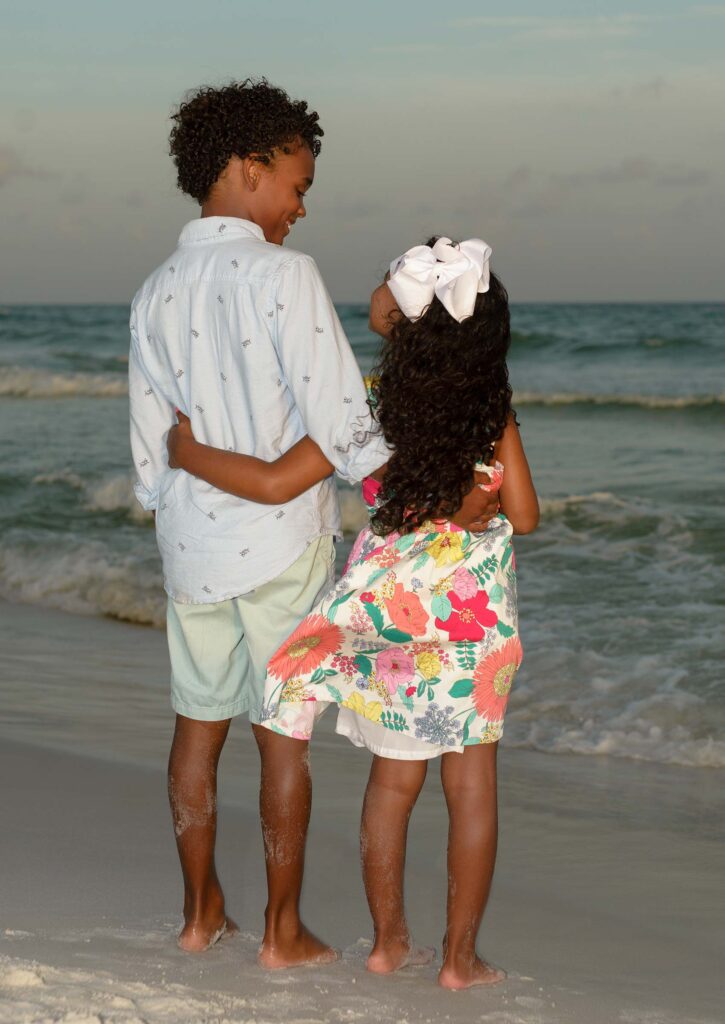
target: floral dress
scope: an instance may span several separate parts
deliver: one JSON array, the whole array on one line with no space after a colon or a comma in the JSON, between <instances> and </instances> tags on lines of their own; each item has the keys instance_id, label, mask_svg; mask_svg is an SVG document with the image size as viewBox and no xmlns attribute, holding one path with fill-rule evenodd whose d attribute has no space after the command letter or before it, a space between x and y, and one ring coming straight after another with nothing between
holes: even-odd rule
<instances>
[{"instance_id":1,"label":"floral dress","mask_svg":"<svg viewBox=\"0 0 725 1024\"><path fill-rule=\"evenodd\" d=\"M357 537L342 577L269 660L262 723L276 732L302 739L310 738L316 716L331 704L339 705L341 716L359 717L365 745L389 756L427 756L391 752L397 744L421 751L429 747L429 756L500 739L511 685L523 655L518 633L515 566L510 522L500 513L481 534L470 533L447 521L427 521L413 533L378 536L367 526ZM379 484L370 477L363 484L363 496L373 512ZM485 467L492 479L491 490L500 488L504 466Z\"/></svg>"}]
</instances>

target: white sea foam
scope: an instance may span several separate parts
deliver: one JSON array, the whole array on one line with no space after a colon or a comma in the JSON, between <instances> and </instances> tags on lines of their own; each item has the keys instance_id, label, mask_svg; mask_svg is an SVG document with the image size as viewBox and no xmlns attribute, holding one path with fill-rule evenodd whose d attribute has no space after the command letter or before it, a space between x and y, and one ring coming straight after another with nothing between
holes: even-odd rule
<instances>
[{"instance_id":1,"label":"white sea foam","mask_svg":"<svg viewBox=\"0 0 725 1024\"><path fill-rule=\"evenodd\" d=\"M216 1021L220 1024L245 1024L258 1018L255 1013L250 1017L248 1000L228 994L203 994L183 985L162 981L152 984L136 980L128 981L122 980L105 971L93 971L70 968L59 969L41 963L2 956L0 960L0 1024L40 1024L45 1021L60 1024L141 1024L152 1021L156 1024L200 1024L205 1021Z\"/></svg>"},{"instance_id":2,"label":"white sea foam","mask_svg":"<svg viewBox=\"0 0 725 1024\"><path fill-rule=\"evenodd\" d=\"M513 397L513 404L521 406L530 405L552 406L587 405L636 407L653 410L675 410L680 409L718 407L725 405L725 393L715 394L679 396L632 394L602 394L582 392L560 393L544 393L528 391L516 391Z\"/></svg>"},{"instance_id":3,"label":"white sea foam","mask_svg":"<svg viewBox=\"0 0 725 1024\"><path fill-rule=\"evenodd\" d=\"M165 597L162 589L160 567L154 557L142 557L132 554L121 555L113 552L99 541L68 542L65 548L59 551L49 544L22 546L12 540L0 548L0 596L8 600L48 606L83 615L101 615L141 624L162 628L165 622Z\"/></svg>"},{"instance_id":4,"label":"white sea foam","mask_svg":"<svg viewBox=\"0 0 725 1024\"><path fill-rule=\"evenodd\" d=\"M0 373L0 397L19 397L29 399L74 397L78 396L93 397L115 397L127 395L128 390L126 377L109 374L67 373L58 373L47 370L22 367L3 367Z\"/></svg>"},{"instance_id":5,"label":"white sea foam","mask_svg":"<svg viewBox=\"0 0 725 1024\"><path fill-rule=\"evenodd\" d=\"M137 499L133 490L133 477L129 474L117 474L87 487L86 507L94 511L112 512L121 511L127 512L131 519L138 522L148 523L153 521L152 514L142 508Z\"/></svg>"}]
</instances>

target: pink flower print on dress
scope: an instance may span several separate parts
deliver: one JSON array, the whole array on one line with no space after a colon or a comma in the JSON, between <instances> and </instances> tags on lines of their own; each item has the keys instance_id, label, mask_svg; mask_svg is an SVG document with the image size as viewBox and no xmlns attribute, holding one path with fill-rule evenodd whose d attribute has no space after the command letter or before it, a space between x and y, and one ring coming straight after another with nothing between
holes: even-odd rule
<instances>
[{"instance_id":1,"label":"pink flower print on dress","mask_svg":"<svg viewBox=\"0 0 725 1024\"><path fill-rule=\"evenodd\" d=\"M279 679L288 679L304 675L312 671L329 655L334 653L340 646L343 636L341 629L320 614L307 616L271 658L268 665L268 671Z\"/></svg>"},{"instance_id":2,"label":"pink flower print on dress","mask_svg":"<svg viewBox=\"0 0 725 1024\"><path fill-rule=\"evenodd\" d=\"M387 611L394 626L412 636L425 634L429 616L416 594L406 591L401 583L396 583L393 596L385 601Z\"/></svg>"},{"instance_id":3,"label":"pink flower print on dress","mask_svg":"<svg viewBox=\"0 0 725 1024\"><path fill-rule=\"evenodd\" d=\"M399 647L393 647L379 653L376 660L376 674L378 679L386 685L388 690L391 695L395 694L399 685L407 686L411 681L414 675L414 659Z\"/></svg>"},{"instance_id":4,"label":"pink flower print on dress","mask_svg":"<svg viewBox=\"0 0 725 1024\"><path fill-rule=\"evenodd\" d=\"M456 595L462 600L469 600L474 597L478 590L478 584L474 575L467 569L462 566L455 571L453 579L453 589Z\"/></svg>"},{"instance_id":5,"label":"pink flower print on dress","mask_svg":"<svg viewBox=\"0 0 725 1024\"><path fill-rule=\"evenodd\" d=\"M512 683L523 656L522 646L518 638L513 636L500 648L492 653L476 667L473 677L473 701L478 715L490 722L499 722L503 720Z\"/></svg>"},{"instance_id":6,"label":"pink flower print on dress","mask_svg":"<svg viewBox=\"0 0 725 1024\"><path fill-rule=\"evenodd\" d=\"M498 616L496 612L488 608L489 598L485 591L479 591L472 599L464 600L458 597L455 591L451 590L447 595L452 607L452 611L449 617L444 621L436 617L435 626L448 632L451 641L467 640L472 641L480 641L484 637L486 629L496 625Z\"/></svg>"}]
</instances>

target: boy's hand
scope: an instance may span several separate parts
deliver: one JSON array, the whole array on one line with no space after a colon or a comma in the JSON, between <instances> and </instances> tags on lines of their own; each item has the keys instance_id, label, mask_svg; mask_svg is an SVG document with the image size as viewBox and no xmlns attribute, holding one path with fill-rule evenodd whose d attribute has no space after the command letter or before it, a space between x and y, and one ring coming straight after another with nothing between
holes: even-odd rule
<instances>
[{"instance_id":1,"label":"boy's hand","mask_svg":"<svg viewBox=\"0 0 725 1024\"><path fill-rule=\"evenodd\" d=\"M178 422L169 431L167 437L167 450L169 467L173 469L185 468L185 460L184 455L189 445L195 443L190 419L177 409L176 411Z\"/></svg>"},{"instance_id":2,"label":"boy's hand","mask_svg":"<svg viewBox=\"0 0 725 1024\"><path fill-rule=\"evenodd\" d=\"M487 473L474 472L475 485L464 498L461 506L451 520L457 526L470 532L482 532L487 528L488 524L497 514L499 510L499 498L498 491L487 491L482 489L481 484L490 484L491 480Z\"/></svg>"}]
</instances>

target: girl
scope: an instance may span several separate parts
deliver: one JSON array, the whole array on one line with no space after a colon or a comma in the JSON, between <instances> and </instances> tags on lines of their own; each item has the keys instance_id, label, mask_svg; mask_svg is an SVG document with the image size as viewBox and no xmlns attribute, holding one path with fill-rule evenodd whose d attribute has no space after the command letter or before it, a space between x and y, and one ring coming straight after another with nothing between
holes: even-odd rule
<instances>
[{"instance_id":1,"label":"girl","mask_svg":"<svg viewBox=\"0 0 725 1024\"><path fill-rule=\"evenodd\" d=\"M308 740L316 717L330 702L339 705L337 730L374 753L362 814L361 845L364 881L376 935L367 967L381 974L432 959L432 951L414 948L404 915L403 886L407 825L432 757L441 756L441 775L449 816L447 925L439 983L452 990L500 981L506 975L476 956L476 940L493 873L497 841L496 754L511 684L522 657L518 633L512 534L530 532L538 524L538 503L511 404L506 359L510 338L508 299L503 285L489 269L491 250L478 238L457 244L443 237L406 251L371 297L370 327L384 338L380 367L370 387L370 403L393 453L388 464L362 483L372 522L356 539L343 578L316 606L269 662L262 724L286 735ZM274 503L287 500L331 471L330 464L308 437L272 464L197 445L184 420L169 438L172 463L246 499ZM478 468L487 471L483 488L499 491L500 511L479 535L459 528L453 520Z\"/></svg>"}]
</instances>

